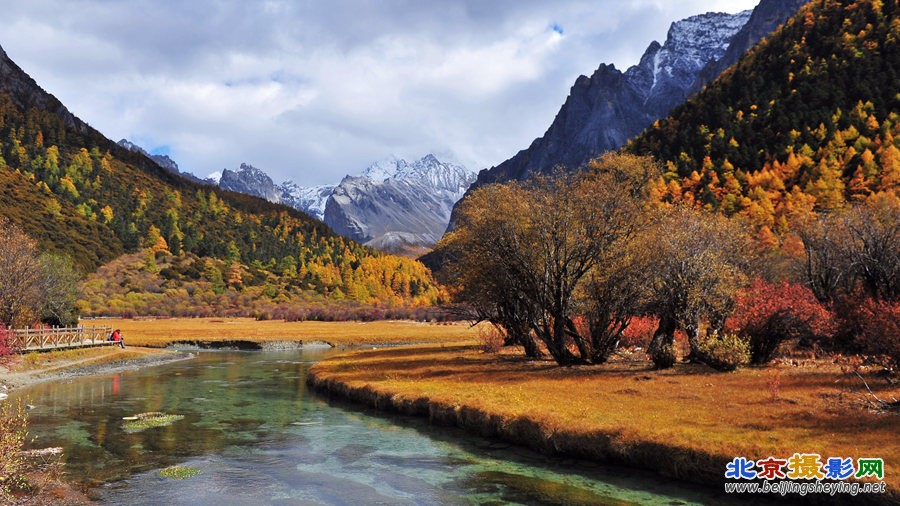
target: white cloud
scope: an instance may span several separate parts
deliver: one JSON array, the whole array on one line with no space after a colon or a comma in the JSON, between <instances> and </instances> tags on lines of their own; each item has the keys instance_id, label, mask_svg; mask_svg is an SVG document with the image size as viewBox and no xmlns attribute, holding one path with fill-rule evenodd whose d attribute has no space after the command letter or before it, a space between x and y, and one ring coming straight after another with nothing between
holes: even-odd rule
<instances>
[{"instance_id":1,"label":"white cloud","mask_svg":"<svg viewBox=\"0 0 900 506\"><path fill-rule=\"evenodd\" d=\"M201 175L247 161L270 172L277 180L290 178L307 185L331 182L391 153L411 158L432 151L451 154L474 169L495 165L526 146L547 128L578 74L591 74L601 62L613 62L621 69L635 63L651 40L662 40L671 21L709 10L734 11L754 6L755 1L643 0L624 2L613 0L522 0L423 2L398 0L382 2L352 1L315 2L227 0L135 0L123 3L104 0L12 0L4 3L4 26L0 27L0 44L20 66L78 115L112 138L127 137L149 143L147 150L166 145L181 167Z\"/></svg>"}]
</instances>

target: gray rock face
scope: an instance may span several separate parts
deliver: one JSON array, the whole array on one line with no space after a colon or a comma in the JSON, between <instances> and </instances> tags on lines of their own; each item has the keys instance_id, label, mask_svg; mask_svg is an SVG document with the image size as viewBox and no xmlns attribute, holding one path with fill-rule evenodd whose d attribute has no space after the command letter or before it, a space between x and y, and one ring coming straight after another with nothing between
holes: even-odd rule
<instances>
[{"instance_id":1,"label":"gray rock face","mask_svg":"<svg viewBox=\"0 0 900 506\"><path fill-rule=\"evenodd\" d=\"M442 162L431 154L413 162L392 158L370 165L360 176L347 176L336 186L329 185L302 187L289 180L276 186L266 172L244 163L238 171L224 170L210 176L207 181L224 189L248 194L293 207L323 221L339 234L378 249L393 252L415 252L435 245L447 227L453 207L475 178L475 174L461 166Z\"/></svg>"},{"instance_id":2,"label":"gray rock face","mask_svg":"<svg viewBox=\"0 0 900 506\"><path fill-rule=\"evenodd\" d=\"M242 163L238 171L232 171L228 169L223 169L218 185L223 189L256 196L275 203L282 203L282 194L276 187L271 178L261 170L248 164Z\"/></svg>"},{"instance_id":3,"label":"gray rock face","mask_svg":"<svg viewBox=\"0 0 900 506\"><path fill-rule=\"evenodd\" d=\"M154 155L147 152L146 150L126 139L121 139L117 144L124 148L134 152L140 153L148 157L162 168L174 174L182 174L179 170L178 164L167 155ZM190 174L183 174L192 177L194 176Z\"/></svg>"},{"instance_id":4,"label":"gray rock face","mask_svg":"<svg viewBox=\"0 0 900 506\"><path fill-rule=\"evenodd\" d=\"M602 153L620 147L651 123L685 100L699 72L709 63L723 57L733 35L739 31L750 17L750 10L735 14L711 13L691 17L672 24L665 43L651 42L640 62L623 73L611 65L602 64L590 77L580 76L572 87L569 96L544 136L535 140L529 147L497 166L481 172L472 189L487 183L526 179L531 173L548 173L559 164L571 170Z\"/></svg>"},{"instance_id":5,"label":"gray rock face","mask_svg":"<svg viewBox=\"0 0 900 506\"><path fill-rule=\"evenodd\" d=\"M87 133L92 130L89 126L74 115L55 97L41 88L34 80L9 58L6 52L0 46L0 91L8 93L18 105L26 108L31 106L54 113L61 117L67 126L81 133Z\"/></svg>"},{"instance_id":6,"label":"gray rock face","mask_svg":"<svg viewBox=\"0 0 900 506\"><path fill-rule=\"evenodd\" d=\"M735 14L710 13L691 17L672 24L664 44L651 43L638 64L623 73L611 65L601 64L591 77L581 76L575 82L568 97L547 132L528 147L497 166L481 171L469 191L485 184L526 179L533 173L549 173L559 164L573 171L589 160L607 151L619 148L653 122L667 114L737 61L745 52L796 12L808 0L762 0L754 10Z\"/></svg>"},{"instance_id":7,"label":"gray rock face","mask_svg":"<svg viewBox=\"0 0 900 506\"><path fill-rule=\"evenodd\" d=\"M279 188L282 194L282 203L304 212L324 222L325 205L334 190L335 185L323 185L311 187L302 187L291 181L285 181Z\"/></svg>"},{"instance_id":8,"label":"gray rock face","mask_svg":"<svg viewBox=\"0 0 900 506\"><path fill-rule=\"evenodd\" d=\"M441 162L431 154L411 163L404 160L393 159L370 166L360 177L346 176L334 190L325 205L324 220L335 232L378 249L395 252L433 246L439 240L447 226L453 207L474 179L474 174L459 166Z\"/></svg>"},{"instance_id":9,"label":"gray rock face","mask_svg":"<svg viewBox=\"0 0 900 506\"><path fill-rule=\"evenodd\" d=\"M701 71L697 79L690 89L691 94L698 92L708 83L714 80L726 69L737 62L742 55L771 33L810 0L762 0L753 11L750 18L741 30L733 36L725 53L722 57L706 65Z\"/></svg>"}]
</instances>

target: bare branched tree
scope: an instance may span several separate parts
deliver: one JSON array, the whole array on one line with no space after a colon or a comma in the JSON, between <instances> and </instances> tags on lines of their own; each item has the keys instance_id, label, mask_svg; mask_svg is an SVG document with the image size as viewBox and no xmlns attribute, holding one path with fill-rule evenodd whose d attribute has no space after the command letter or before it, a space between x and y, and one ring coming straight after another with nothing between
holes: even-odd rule
<instances>
[{"instance_id":1,"label":"bare branched tree","mask_svg":"<svg viewBox=\"0 0 900 506\"><path fill-rule=\"evenodd\" d=\"M850 210L844 218L849 239L841 245L841 249L850 262L853 273L859 281L866 293L878 300L895 301L900 300L900 198L892 191L871 196L865 203Z\"/></svg>"},{"instance_id":2,"label":"bare branched tree","mask_svg":"<svg viewBox=\"0 0 900 506\"><path fill-rule=\"evenodd\" d=\"M35 242L17 227L5 219L0 218L0 324L9 327L22 327L40 321L56 325L70 325L76 323L77 319L74 310L77 288L80 276L71 259L49 254L40 255Z\"/></svg>"},{"instance_id":3,"label":"bare branched tree","mask_svg":"<svg viewBox=\"0 0 900 506\"><path fill-rule=\"evenodd\" d=\"M900 199L895 192L883 192L869 197L865 202L845 211L809 217L798 229L804 244L806 255L798 269L805 283L821 302L834 302L846 296L852 296L857 289L861 289L865 294L878 300L895 301L900 300Z\"/></svg>"},{"instance_id":4,"label":"bare branched tree","mask_svg":"<svg viewBox=\"0 0 900 506\"><path fill-rule=\"evenodd\" d=\"M42 298L42 267L35 243L17 227L4 218L0 218L0 324L9 327L13 327L29 325L40 318Z\"/></svg>"}]
</instances>

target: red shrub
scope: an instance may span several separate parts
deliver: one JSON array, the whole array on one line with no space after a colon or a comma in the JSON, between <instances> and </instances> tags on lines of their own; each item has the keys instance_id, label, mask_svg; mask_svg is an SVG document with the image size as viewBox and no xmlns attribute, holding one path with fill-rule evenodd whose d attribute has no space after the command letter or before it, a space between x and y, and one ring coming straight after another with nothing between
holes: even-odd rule
<instances>
[{"instance_id":1,"label":"red shrub","mask_svg":"<svg viewBox=\"0 0 900 506\"><path fill-rule=\"evenodd\" d=\"M900 302L894 302L876 301L869 297L858 297L844 302L840 305L839 316L839 329L837 333L837 341L852 351L857 351L886 357L889 367L900 368Z\"/></svg>"},{"instance_id":2,"label":"red shrub","mask_svg":"<svg viewBox=\"0 0 900 506\"><path fill-rule=\"evenodd\" d=\"M632 318L628 326L623 332L622 338L620 341L620 346L629 347L637 346L646 349L650 342L654 333L657 329L659 324L659 319L651 316L637 316Z\"/></svg>"},{"instance_id":3,"label":"red shrub","mask_svg":"<svg viewBox=\"0 0 900 506\"><path fill-rule=\"evenodd\" d=\"M739 295L735 310L727 322L726 329L740 334L750 340L751 363L764 363L772 359L781 342L792 339L799 339L801 343L807 343L833 335L835 328L834 318L831 312L820 303L809 289L803 286L785 282L775 285L756 278L749 288Z\"/></svg>"},{"instance_id":4,"label":"red shrub","mask_svg":"<svg viewBox=\"0 0 900 506\"><path fill-rule=\"evenodd\" d=\"M14 333L7 330L5 326L0 325L0 367L9 368L10 365L14 360L19 351L19 343Z\"/></svg>"}]
</instances>

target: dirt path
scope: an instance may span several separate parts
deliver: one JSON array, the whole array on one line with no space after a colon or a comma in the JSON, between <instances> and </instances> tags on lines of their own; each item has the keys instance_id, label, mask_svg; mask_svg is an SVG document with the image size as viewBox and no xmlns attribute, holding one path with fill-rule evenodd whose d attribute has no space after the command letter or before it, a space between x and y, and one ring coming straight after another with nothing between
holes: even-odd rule
<instances>
[{"instance_id":1,"label":"dirt path","mask_svg":"<svg viewBox=\"0 0 900 506\"><path fill-rule=\"evenodd\" d=\"M170 362L192 358L193 354L154 349L132 347L124 350L117 348L104 348L102 352L81 358L65 360L54 360L49 363L25 371L0 373L0 384L4 385L8 390L14 390L42 382L68 379L73 377L104 374L164 364Z\"/></svg>"}]
</instances>

